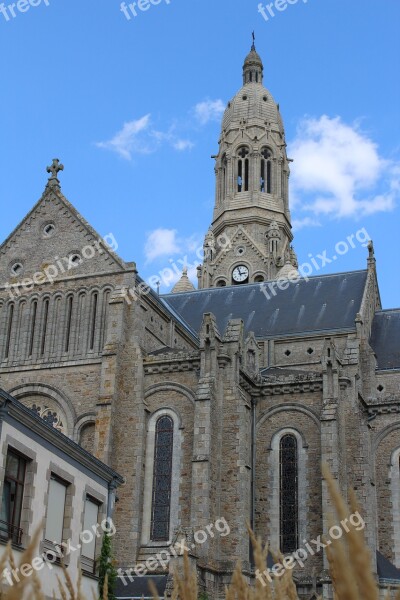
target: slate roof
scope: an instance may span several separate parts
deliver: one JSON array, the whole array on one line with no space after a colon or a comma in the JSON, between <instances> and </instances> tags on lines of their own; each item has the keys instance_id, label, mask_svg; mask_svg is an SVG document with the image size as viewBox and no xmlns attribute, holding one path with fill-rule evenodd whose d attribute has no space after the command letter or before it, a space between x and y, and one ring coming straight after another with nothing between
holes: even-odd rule
<instances>
[{"instance_id":1,"label":"slate roof","mask_svg":"<svg viewBox=\"0 0 400 600\"><path fill-rule=\"evenodd\" d=\"M389 582L393 583L397 585L400 583L400 570L393 565L389 560L378 551L376 552L377 559L377 572L380 582Z\"/></svg>"},{"instance_id":2,"label":"slate roof","mask_svg":"<svg viewBox=\"0 0 400 600\"><path fill-rule=\"evenodd\" d=\"M145 599L149 598L153 599L153 595L150 591L149 585L150 581L154 584L161 599L164 598L167 581L167 575L136 576L134 572L132 576L129 572L126 576L117 579L115 595L118 600L133 599Z\"/></svg>"},{"instance_id":3,"label":"slate roof","mask_svg":"<svg viewBox=\"0 0 400 600\"><path fill-rule=\"evenodd\" d=\"M380 311L376 313L373 322L370 343L376 355L379 369L393 369L400 368L400 309L393 309Z\"/></svg>"},{"instance_id":4,"label":"slate roof","mask_svg":"<svg viewBox=\"0 0 400 600\"><path fill-rule=\"evenodd\" d=\"M224 332L230 319L243 319L246 333L253 331L258 338L274 338L299 334L355 329L355 318L360 309L367 278L367 270L312 277L308 279L302 279L295 283L291 283L287 289L282 291L275 287L276 295L271 292L268 283L205 289L188 293L168 294L161 297L167 307L174 310L194 331L199 332L204 313L211 313L215 315L220 333ZM269 300L263 291L269 294Z\"/></svg>"}]
</instances>

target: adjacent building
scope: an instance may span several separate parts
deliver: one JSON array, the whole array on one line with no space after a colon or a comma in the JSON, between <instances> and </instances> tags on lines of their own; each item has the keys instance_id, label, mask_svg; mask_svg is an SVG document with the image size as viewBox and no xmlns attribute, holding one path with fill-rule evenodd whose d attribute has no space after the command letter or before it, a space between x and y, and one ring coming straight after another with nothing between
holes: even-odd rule
<instances>
[{"instance_id":1,"label":"adjacent building","mask_svg":"<svg viewBox=\"0 0 400 600\"><path fill-rule=\"evenodd\" d=\"M54 426L53 416L49 411L43 418L36 411L26 407L4 391L0 389L0 482L1 486L0 513L0 547L11 541L16 563L21 567L21 559L23 552L29 545L37 528L41 529L39 546L36 551L34 560L24 569L13 571L9 567L3 574L3 586L14 585L25 577L31 577L33 569L37 572L47 599L53 598L53 591L58 592L56 575L64 579L60 562L64 562L73 581L78 582L78 570L82 571L82 590L88 598L92 596L92 590L97 593L97 560L104 534L114 535L116 531L112 519L117 487L123 483L123 479L115 472L57 430Z\"/></svg>"}]
</instances>

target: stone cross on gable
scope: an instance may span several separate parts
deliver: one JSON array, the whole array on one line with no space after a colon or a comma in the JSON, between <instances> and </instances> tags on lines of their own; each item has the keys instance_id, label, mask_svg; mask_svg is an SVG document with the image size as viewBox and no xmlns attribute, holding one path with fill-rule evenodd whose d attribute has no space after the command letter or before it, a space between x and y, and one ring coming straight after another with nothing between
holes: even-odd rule
<instances>
[{"instance_id":1,"label":"stone cross on gable","mask_svg":"<svg viewBox=\"0 0 400 600\"><path fill-rule=\"evenodd\" d=\"M59 159L55 158L57 159L53 159L52 165L47 167L46 172L51 173L51 177L49 179L49 184L47 185L57 185L59 184L58 175L59 172L64 170L64 166L60 163Z\"/></svg>"}]
</instances>

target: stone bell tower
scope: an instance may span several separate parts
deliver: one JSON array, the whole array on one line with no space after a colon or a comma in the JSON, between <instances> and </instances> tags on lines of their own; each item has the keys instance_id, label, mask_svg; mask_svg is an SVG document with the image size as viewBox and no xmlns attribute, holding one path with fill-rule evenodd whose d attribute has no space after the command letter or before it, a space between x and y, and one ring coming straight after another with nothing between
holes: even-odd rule
<instances>
[{"instance_id":1,"label":"stone bell tower","mask_svg":"<svg viewBox=\"0 0 400 600\"><path fill-rule=\"evenodd\" d=\"M279 109L271 94L263 85L264 67L253 42L251 50L245 60L243 68L243 87L228 104L223 119L215 170L216 176L216 198L212 224L206 236L204 246L205 256L203 265L198 270L199 288L218 287L266 281L285 275L297 267L297 259L291 244L293 239L289 206L289 160L287 156L284 128Z\"/></svg>"}]
</instances>

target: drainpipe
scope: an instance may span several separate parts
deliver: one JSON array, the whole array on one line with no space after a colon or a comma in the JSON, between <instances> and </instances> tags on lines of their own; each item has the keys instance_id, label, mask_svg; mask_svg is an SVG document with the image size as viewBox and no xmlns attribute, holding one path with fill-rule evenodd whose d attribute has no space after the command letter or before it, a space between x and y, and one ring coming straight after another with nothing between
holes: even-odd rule
<instances>
[{"instance_id":1,"label":"drainpipe","mask_svg":"<svg viewBox=\"0 0 400 600\"><path fill-rule=\"evenodd\" d=\"M107 513L107 520L111 520L113 515L116 499L116 490L118 486L118 485L115 479L114 479L109 483L108 488L108 492Z\"/></svg>"}]
</instances>

